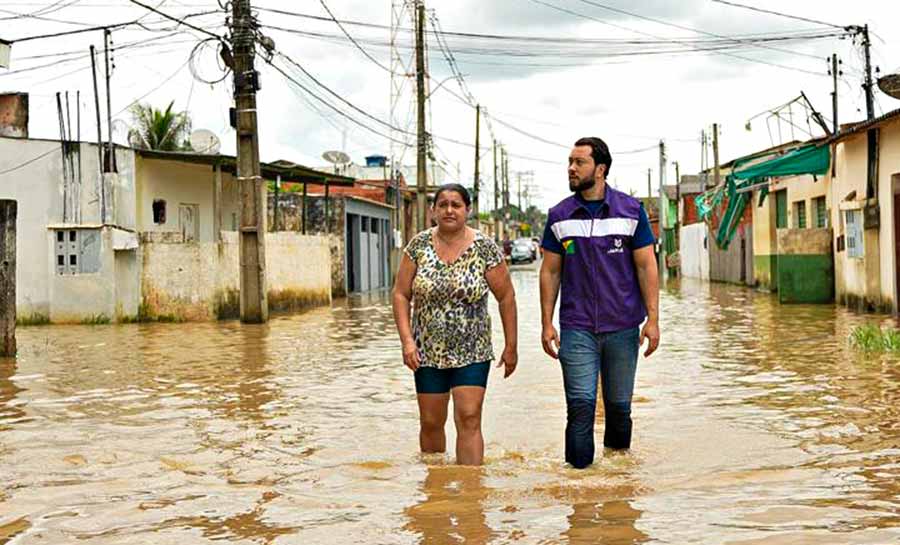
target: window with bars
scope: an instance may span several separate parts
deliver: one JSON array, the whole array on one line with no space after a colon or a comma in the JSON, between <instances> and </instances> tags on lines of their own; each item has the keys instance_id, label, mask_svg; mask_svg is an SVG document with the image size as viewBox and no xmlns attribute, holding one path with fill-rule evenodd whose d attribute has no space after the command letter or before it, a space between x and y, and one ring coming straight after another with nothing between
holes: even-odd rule
<instances>
[{"instance_id":1,"label":"window with bars","mask_svg":"<svg viewBox=\"0 0 900 545\"><path fill-rule=\"evenodd\" d=\"M798 201L794 203L795 228L800 229L804 229L807 227L806 214L806 205L805 201Z\"/></svg>"},{"instance_id":2,"label":"window with bars","mask_svg":"<svg viewBox=\"0 0 900 545\"><path fill-rule=\"evenodd\" d=\"M819 197L814 199L815 219L816 228L828 228L828 212L826 206L826 201L825 197Z\"/></svg>"},{"instance_id":3,"label":"window with bars","mask_svg":"<svg viewBox=\"0 0 900 545\"><path fill-rule=\"evenodd\" d=\"M845 215L846 229L846 245L848 258L863 258L863 240L862 215L861 210L847 210Z\"/></svg>"}]
</instances>

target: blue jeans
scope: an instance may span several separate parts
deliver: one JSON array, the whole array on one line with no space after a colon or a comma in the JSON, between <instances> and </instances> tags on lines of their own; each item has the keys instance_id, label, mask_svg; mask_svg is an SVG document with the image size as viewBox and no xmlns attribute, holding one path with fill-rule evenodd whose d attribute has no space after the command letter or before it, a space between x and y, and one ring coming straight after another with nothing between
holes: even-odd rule
<instances>
[{"instance_id":1,"label":"blue jeans","mask_svg":"<svg viewBox=\"0 0 900 545\"><path fill-rule=\"evenodd\" d=\"M639 328L632 328L608 333L593 333L589 331L565 329L561 330L561 344L559 354L562 369L567 405L567 423L565 435L565 460L576 468L584 468L594 461L594 426L599 376L601 381L603 401L605 412L604 447L616 449L626 449L630 447L632 431L631 406L639 347Z\"/></svg>"}]
</instances>

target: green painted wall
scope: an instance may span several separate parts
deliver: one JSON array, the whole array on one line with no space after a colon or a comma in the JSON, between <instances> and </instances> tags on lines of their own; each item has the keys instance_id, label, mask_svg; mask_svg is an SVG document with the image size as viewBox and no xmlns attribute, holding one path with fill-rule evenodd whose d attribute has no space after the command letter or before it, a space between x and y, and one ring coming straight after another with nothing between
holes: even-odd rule
<instances>
[{"instance_id":1,"label":"green painted wall","mask_svg":"<svg viewBox=\"0 0 900 545\"><path fill-rule=\"evenodd\" d=\"M780 255L777 259L777 279L779 298L779 303L828 303L834 301L834 271L833 260L831 254L821 255L796 254L792 255Z\"/></svg>"},{"instance_id":2,"label":"green painted wall","mask_svg":"<svg viewBox=\"0 0 900 545\"><path fill-rule=\"evenodd\" d=\"M776 265L778 256L774 255L755 255L753 259L754 269L754 279L758 287L765 290L777 291L777 272Z\"/></svg>"}]
</instances>

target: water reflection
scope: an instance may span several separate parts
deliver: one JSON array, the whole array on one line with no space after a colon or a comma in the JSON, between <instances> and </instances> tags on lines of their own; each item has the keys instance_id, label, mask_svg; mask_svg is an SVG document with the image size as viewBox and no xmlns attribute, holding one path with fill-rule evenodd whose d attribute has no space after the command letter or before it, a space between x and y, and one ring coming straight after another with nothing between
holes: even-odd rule
<instances>
[{"instance_id":1,"label":"water reflection","mask_svg":"<svg viewBox=\"0 0 900 545\"><path fill-rule=\"evenodd\" d=\"M483 504L490 492L483 484L484 475L482 468L475 467L455 466L429 465L421 490L425 497L418 503L403 511L410 520L403 529L413 532L421 537L419 543L423 545L441 545L453 542L460 542L473 545L486 545L494 535L487 523Z\"/></svg>"},{"instance_id":2,"label":"water reflection","mask_svg":"<svg viewBox=\"0 0 900 545\"><path fill-rule=\"evenodd\" d=\"M19 393L25 390L17 385L10 379L16 374L16 360L11 358L0 358L0 432L7 430L11 425L11 423L25 416L25 414L14 401ZM2 442L0 442L0 454L2 454Z\"/></svg>"}]
</instances>

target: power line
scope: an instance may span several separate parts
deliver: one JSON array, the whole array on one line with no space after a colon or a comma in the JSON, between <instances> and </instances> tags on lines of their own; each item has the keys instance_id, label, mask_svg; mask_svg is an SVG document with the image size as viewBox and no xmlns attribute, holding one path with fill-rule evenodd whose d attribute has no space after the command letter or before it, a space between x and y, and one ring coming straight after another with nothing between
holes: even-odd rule
<instances>
[{"instance_id":1,"label":"power line","mask_svg":"<svg viewBox=\"0 0 900 545\"><path fill-rule=\"evenodd\" d=\"M385 66L365 50L353 37L344 27L338 19L334 15L324 0L320 0L321 5L326 11L334 22L351 42L370 60L378 66L391 73L391 69Z\"/></svg>"},{"instance_id":2,"label":"power line","mask_svg":"<svg viewBox=\"0 0 900 545\"><path fill-rule=\"evenodd\" d=\"M742 56L722 51L718 51L714 49L692 48L697 51L708 52L727 56L741 60L804 73L824 77L828 77L824 74L799 68ZM550 8L559 11L607 25L615 26L629 31L634 33L653 37L659 39L665 40L665 38L652 34L609 23L598 18L571 10L540 0L528 0L530 1ZM676 43L678 42L674 40L667 40Z\"/></svg>"},{"instance_id":3,"label":"power line","mask_svg":"<svg viewBox=\"0 0 900 545\"><path fill-rule=\"evenodd\" d=\"M151 6L144 4L137 0L128 0L132 3L144 8L172 21L207 35L224 43L224 39L220 36L199 27L193 25L189 23L183 18L180 19L169 15Z\"/></svg>"},{"instance_id":4,"label":"power line","mask_svg":"<svg viewBox=\"0 0 900 545\"><path fill-rule=\"evenodd\" d=\"M56 147L46 152L35 157L20 164L2 171L0 171L0 175L4 175L14 171L18 170L35 162L49 155L59 151Z\"/></svg>"},{"instance_id":5,"label":"power line","mask_svg":"<svg viewBox=\"0 0 900 545\"><path fill-rule=\"evenodd\" d=\"M845 30L847 29L844 27L830 23L803 17L786 14L774 11L727 1L725 0L711 0L714 2L734 7L742 8L758 12L792 19L830 27Z\"/></svg>"},{"instance_id":6,"label":"power line","mask_svg":"<svg viewBox=\"0 0 900 545\"><path fill-rule=\"evenodd\" d=\"M592 0L578 0L583 3L606 10L667 26L696 33L732 41L739 44L745 44L750 43L745 40L739 39L702 30L645 16L599 3ZM750 44L756 47L767 49L779 52L798 55L819 60L821 58L814 55L757 44Z\"/></svg>"}]
</instances>

